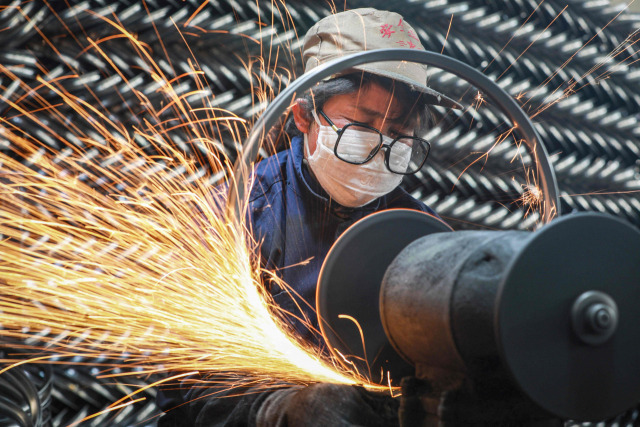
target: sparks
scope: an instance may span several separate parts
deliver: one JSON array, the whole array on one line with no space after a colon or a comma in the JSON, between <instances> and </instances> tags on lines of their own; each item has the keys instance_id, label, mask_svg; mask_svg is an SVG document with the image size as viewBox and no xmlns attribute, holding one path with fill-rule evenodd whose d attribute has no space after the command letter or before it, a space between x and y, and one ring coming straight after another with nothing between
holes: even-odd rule
<instances>
[{"instance_id":1,"label":"sparks","mask_svg":"<svg viewBox=\"0 0 640 427\"><path fill-rule=\"evenodd\" d=\"M523 205L527 207L527 214L531 211L536 211L541 206L543 199L542 191L537 185L528 184L523 186L523 192L521 197L521 201Z\"/></svg>"},{"instance_id":2,"label":"sparks","mask_svg":"<svg viewBox=\"0 0 640 427\"><path fill-rule=\"evenodd\" d=\"M226 201L224 176L228 176L231 163L220 142L223 133L240 141L250 128L246 121L213 106L207 95L207 84L196 61L190 61L190 70L171 77L151 57L147 48L115 18L100 17L121 35L98 40L88 38L84 52L96 55L112 67L114 77L137 97L146 113L133 130L112 119L104 108L67 91L63 83L71 79L84 84L73 71L51 80L38 78L39 87L30 87L8 68L0 65L0 73L31 96L4 100L18 115L41 127L44 137L60 148L53 150L45 142L17 127L10 118L0 118L0 134L9 149L0 151L0 238L0 294L0 336L19 342L11 347L29 351L34 362L62 363L76 356L101 356L117 361L105 367L104 375L121 375L108 368L136 368L130 375L145 375L172 371L251 376L251 381L308 383L322 381L344 384L368 384L367 380L320 355L317 350L299 342L278 319L279 309L262 286L262 277L270 273L260 270L257 247L244 223L227 220L222 212ZM117 40L130 43L164 100L157 110L147 95L136 89L102 45ZM171 134L177 129L186 132L209 169L203 169L171 140ZM185 79L195 80L200 91L181 93L180 85ZM50 121L39 120L36 111L49 111ZM79 120L68 120L62 112L71 110ZM274 95L263 88L259 95L265 99ZM262 78L270 73L262 63ZM55 129L60 126L66 130L64 136ZM199 106L187 101L195 96Z\"/></svg>"},{"instance_id":3,"label":"sparks","mask_svg":"<svg viewBox=\"0 0 640 427\"><path fill-rule=\"evenodd\" d=\"M17 116L0 118L0 143L9 142L0 152L0 198L0 249L4 257L0 265L0 320L3 337L21 340L37 338L40 331L51 331L43 346L24 345L35 361L61 363L77 355L105 355L119 363L105 368L105 375L117 375L108 369L128 365L139 375L169 371L249 374L263 382L286 381L304 383L322 381L349 384L368 382L357 374L345 369L343 361L325 361L315 350L300 344L277 320L278 309L261 287L262 272L254 243L244 225L225 220L221 208L225 203L224 185L233 162L226 155L223 135L233 140L233 148L239 149L252 123L215 106L203 70L194 56L180 73L167 73L173 66L165 50L167 68L153 60L149 48L115 18L100 17L120 33L100 40L67 31L85 53L110 65L117 86L133 93L144 115L128 102L125 108L140 121L133 128L113 120L91 87L74 70L73 60L57 51L54 43L45 38L43 42L64 59L65 71L50 79L40 78L34 88L23 82L14 67L0 66L0 75L27 95L3 99ZM252 58L244 62L247 75L252 76L252 112L258 112L294 75L284 67L272 66L285 53L279 50L267 53L268 61ZM136 66L153 79L155 87L147 92L140 91L104 45L116 42L129 42L138 56ZM527 176L519 201L528 213L541 209L542 193L529 169L522 167ZM468 168L495 153L512 137L515 127L499 135L492 145L457 176L458 181ZM534 116L580 89L573 81L557 100L546 100ZM13 117L23 118L38 126L38 138L15 125ZM194 25L206 2L202 3L181 27L197 29ZM85 90L86 98L66 91L68 81ZM181 82L195 80L198 91L182 92ZM188 145L202 156L196 161L177 146ZM291 23L286 7L273 3L281 19ZM188 134L187 142L172 139L174 130ZM479 92L473 107L477 110L487 103ZM254 36L239 34L247 43L259 43ZM69 109L80 119L76 123L64 116ZM163 95L162 104L150 99L154 91ZM40 120L37 112L46 111L50 120ZM64 136L56 130L62 126L67 131Z\"/></svg>"}]
</instances>

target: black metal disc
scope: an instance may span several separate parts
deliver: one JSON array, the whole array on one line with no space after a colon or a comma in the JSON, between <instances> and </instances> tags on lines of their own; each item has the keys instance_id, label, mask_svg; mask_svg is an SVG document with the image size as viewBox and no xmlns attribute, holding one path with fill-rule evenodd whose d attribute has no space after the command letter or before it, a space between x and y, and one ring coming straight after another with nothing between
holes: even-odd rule
<instances>
[{"instance_id":1,"label":"black metal disc","mask_svg":"<svg viewBox=\"0 0 640 427\"><path fill-rule=\"evenodd\" d=\"M506 272L497 297L496 324L497 341L506 366L524 392L542 407L564 419L583 420L601 420L618 414L640 402L640 240L640 230L615 217L593 213L582 213L559 218L541 229L512 261ZM614 333L599 342L580 337L585 331L576 331L571 310L578 308L590 294L607 295L613 302L618 315Z\"/></svg>"},{"instance_id":2,"label":"black metal disc","mask_svg":"<svg viewBox=\"0 0 640 427\"><path fill-rule=\"evenodd\" d=\"M396 353L386 337L380 318L379 307L379 296L382 279L389 265L398 253L413 241L423 236L437 232L452 231L448 225L435 217L422 212L404 209L394 209L373 214L357 222L344 232L334 244L326 257L319 275L316 301L319 323L322 333L330 348L339 359L343 356L355 365L359 373L376 382L382 383L387 381L387 371L393 381L398 381L404 376L413 374L413 367ZM358 326L363 330L361 337ZM355 319L357 323L344 316Z\"/></svg>"}]
</instances>

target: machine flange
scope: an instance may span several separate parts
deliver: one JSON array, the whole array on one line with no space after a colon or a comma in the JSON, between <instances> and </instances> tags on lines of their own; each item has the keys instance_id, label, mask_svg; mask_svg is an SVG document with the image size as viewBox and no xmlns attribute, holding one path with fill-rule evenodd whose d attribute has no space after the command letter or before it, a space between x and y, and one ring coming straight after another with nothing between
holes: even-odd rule
<instances>
[{"instance_id":1,"label":"machine flange","mask_svg":"<svg viewBox=\"0 0 640 427\"><path fill-rule=\"evenodd\" d=\"M618 218L593 213L569 215L555 220L537 232L535 236L511 261L498 291L496 317L496 338L504 363L522 390L542 407L566 419L583 420L600 420L624 411L640 401L640 325L638 319L638 303L640 299L640 231Z\"/></svg>"},{"instance_id":2,"label":"machine flange","mask_svg":"<svg viewBox=\"0 0 640 427\"><path fill-rule=\"evenodd\" d=\"M316 303L321 331L332 351L340 359L344 357L356 366L359 373L369 373L370 380L382 383L387 381L386 372L393 372L392 381L398 381L404 376L413 374L414 368L397 354L386 337L380 318L379 307L379 296L382 279L387 267L399 252L411 242L425 235L452 230L447 224L435 217L422 212L404 209L394 209L370 215L351 226L335 243L325 259L319 276Z\"/></svg>"}]
</instances>

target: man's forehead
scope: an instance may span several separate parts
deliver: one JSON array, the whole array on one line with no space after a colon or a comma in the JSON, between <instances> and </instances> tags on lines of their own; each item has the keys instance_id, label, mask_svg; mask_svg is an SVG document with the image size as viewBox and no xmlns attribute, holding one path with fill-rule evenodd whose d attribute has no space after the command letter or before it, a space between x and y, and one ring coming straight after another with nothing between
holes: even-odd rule
<instances>
[{"instance_id":1,"label":"man's forehead","mask_svg":"<svg viewBox=\"0 0 640 427\"><path fill-rule=\"evenodd\" d=\"M403 115L401 111L400 100L394 95L393 90L389 91L388 89L376 84L373 84L362 87L357 91L348 95L350 99L349 106L354 109L359 113L374 117L383 117L387 120L395 121L400 119Z\"/></svg>"},{"instance_id":2,"label":"man's forehead","mask_svg":"<svg viewBox=\"0 0 640 427\"><path fill-rule=\"evenodd\" d=\"M365 116L369 119L383 119L394 124L402 125L406 124L411 113L411 109L407 109L402 106L397 98L390 98L385 102L371 102L371 98L368 98L366 93L355 94L351 99L351 102L344 106L352 111L349 112L357 113L360 116Z\"/></svg>"},{"instance_id":3,"label":"man's forehead","mask_svg":"<svg viewBox=\"0 0 640 427\"><path fill-rule=\"evenodd\" d=\"M359 105L354 105L355 109L360 113L364 114L373 118L383 118L387 121L401 123L405 121L405 116L395 111L387 106L381 106L381 109L372 109L365 106Z\"/></svg>"}]
</instances>

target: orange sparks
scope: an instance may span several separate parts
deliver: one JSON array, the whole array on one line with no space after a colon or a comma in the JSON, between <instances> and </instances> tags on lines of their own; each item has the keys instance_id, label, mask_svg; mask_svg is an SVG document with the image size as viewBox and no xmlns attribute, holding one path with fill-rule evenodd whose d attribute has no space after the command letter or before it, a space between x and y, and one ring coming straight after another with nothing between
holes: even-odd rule
<instances>
[{"instance_id":1,"label":"orange sparks","mask_svg":"<svg viewBox=\"0 0 640 427\"><path fill-rule=\"evenodd\" d=\"M15 362L63 363L75 356L103 356L112 362L105 362L103 375L120 376L109 369L136 368L130 375L144 375L174 371L208 374L249 375L266 385L279 381L303 383L322 381L345 384L368 383L364 378L324 359L317 350L301 344L273 315L279 310L263 287L257 248L244 223L228 222L224 215L225 185L233 160L227 157L220 141L231 134L238 148L249 127L246 121L212 105L202 71L194 59L189 70L170 77L152 58L147 48L114 19L102 18L120 32L121 36L87 41L83 54L95 54L112 67L112 75L135 94L146 114L133 130L110 118L110 114L98 103L93 103L66 91L62 81L81 79L73 72L49 80L39 77L37 88L30 88L6 67L0 66L0 72L31 94L29 98L3 99L18 114L36 123L44 134L62 147L55 151L5 118L0 118L0 136L10 144L0 152L0 252L4 255L0 264L0 336L20 343L29 338L31 344L16 344ZM107 42L129 42L165 100L157 107L134 85L101 45ZM172 140L172 130L183 130L208 168L203 169ZM181 82L195 80L199 91L179 93ZM258 93L263 102L275 96L266 83ZM31 360L19 360L17 350L30 350ZM51 119L45 123L34 113L49 110ZM260 82L272 72L261 62ZM68 120L63 111L72 111L76 120ZM198 105L187 101L200 93ZM56 125L66 128L64 135L56 131ZM134 402L113 406L110 411Z\"/></svg>"},{"instance_id":2,"label":"orange sparks","mask_svg":"<svg viewBox=\"0 0 640 427\"><path fill-rule=\"evenodd\" d=\"M528 184L523 186L523 193L521 199L523 205L527 206L527 213L537 210L542 204L543 200L542 192L540 188L535 185Z\"/></svg>"},{"instance_id":3,"label":"orange sparks","mask_svg":"<svg viewBox=\"0 0 640 427\"><path fill-rule=\"evenodd\" d=\"M230 177L231 165L251 127L250 121L217 107L204 70L190 51L181 29L195 28L207 1L203 1L184 23L162 31L178 31L191 56L187 68L176 71L163 44L165 67L155 61L150 47L125 28L117 17L98 16L119 34L94 39L88 34L75 34L57 17L84 55L106 62L110 75L122 91L130 91L135 103L123 103L131 116L138 119L134 127L115 121L92 88L78 74L71 59L58 51L54 43L35 27L44 44L61 56L65 69L52 78L38 77L36 86L30 88L11 67L0 64L0 75L25 94L1 100L10 105L13 116L0 118L0 153L0 254L0 336L23 344L17 344L14 363L64 363L75 356L103 356L110 361L101 366L103 376L144 375L177 371L172 381L192 373L246 375L267 387L279 382L309 383L318 381L379 387L352 370L349 359L326 360L317 350L300 343L278 319L279 310L261 284L264 276L271 274L260 269L257 245L243 222L228 221L224 214L227 183L249 177ZM263 29L270 38L299 39L283 1L271 1L271 26L279 18L292 33L287 36L268 32L268 23L259 20L260 35L237 34L246 43L260 43L261 55L242 60L251 84L251 105L247 107L255 117L295 75L284 61L297 61L290 44L262 45ZM483 151L451 181L459 180L472 165L486 160L513 136L514 160L521 159L525 184L514 183L515 200L526 210L525 217L544 208L543 192L536 179L537 171L522 158L516 124L507 129L482 147ZM126 42L136 54L135 68L156 84L146 92L139 89L105 45ZM548 96L533 117L581 88L573 79L553 100ZM13 118L25 119L36 125L38 133L17 127ZM468 113L473 113L488 103L479 91ZM65 90L69 81L84 89L87 99ZM184 81L194 82L197 90L181 91ZM135 402L118 400L109 411ZM454 20L452 14L442 48L443 52ZM542 33L523 50L510 67L541 37ZM184 132L184 142L174 139L174 131ZM19 360L19 350L28 351L29 360ZM115 373L121 367L135 368L135 372ZM263 147L260 155L267 156L271 147ZM37 65L42 75L47 75L45 65ZM155 94L161 94L162 102L152 101ZM343 315L359 327L357 320ZM47 120L39 118L46 110Z\"/></svg>"}]
</instances>

